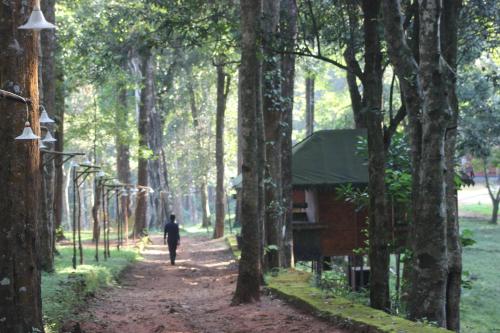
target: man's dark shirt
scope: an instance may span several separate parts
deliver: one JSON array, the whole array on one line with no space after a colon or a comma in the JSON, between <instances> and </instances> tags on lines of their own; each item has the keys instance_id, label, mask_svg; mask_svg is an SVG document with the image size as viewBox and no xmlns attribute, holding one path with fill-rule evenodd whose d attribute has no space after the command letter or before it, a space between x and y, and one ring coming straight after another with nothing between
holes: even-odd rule
<instances>
[{"instance_id":1,"label":"man's dark shirt","mask_svg":"<svg viewBox=\"0 0 500 333\"><path fill-rule=\"evenodd\" d=\"M180 239L179 230L179 226L174 223L170 222L165 225L164 232L164 237L165 239L168 233L168 243L172 244L176 244L178 243Z\"/></svg>"}]
</instances>

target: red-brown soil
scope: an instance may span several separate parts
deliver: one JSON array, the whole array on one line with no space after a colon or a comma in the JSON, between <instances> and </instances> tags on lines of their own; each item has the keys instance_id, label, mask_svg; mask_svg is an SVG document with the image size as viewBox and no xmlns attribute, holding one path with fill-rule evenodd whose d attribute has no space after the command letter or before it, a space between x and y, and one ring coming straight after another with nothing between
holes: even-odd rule
<instances>
[{"instance_id":1,"label":"red-brown soil","mask_svg":"<svg viewBox=\"0 0 500 333\"><path fill-rule=\"evenodd\" d=\"M147 247L144 253L144 260L133 265L125 272L118 287L105 290L89 301L87 308L81 313L78 320L82 333L142 333L205 332L209 333L230 332L238 333L249 332L300 332L311 333L316 332L345 333L327 322L295 309L279 300L266 295L262 296L261 302L247 305L231 306L231 299L236 285L237 273L237 266L224 240L210 240L204 237L184 238L178 254L177 266L171 266L168 259L168 251L159 237L153 237L154 244Z\"/></svg>"}]
</instances>

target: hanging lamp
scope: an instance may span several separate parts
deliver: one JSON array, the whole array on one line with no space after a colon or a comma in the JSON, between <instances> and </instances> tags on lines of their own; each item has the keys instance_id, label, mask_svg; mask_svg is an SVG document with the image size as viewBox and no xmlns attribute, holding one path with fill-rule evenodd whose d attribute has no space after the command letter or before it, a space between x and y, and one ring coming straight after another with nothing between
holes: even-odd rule
<instances>
[{"instance_id":1,"label":"hanging lamp","mask_svg":"<svg viewBox=\"0 0 500 333\"><path fill-rule=\"evenodd\" d=\"M39 107L43 110L42 111L39 121L41 124L46 123L54 123L55 121L49 117L49 116L46 110L43 106L41 106Z\"/></svg>"},{"instance_id":2,"label":"hanging lamp","mask_svg":"<svg viewBox=\"0 0 500 333\"><path fill-rule=\"evenodd\" d=\"M33 140L40 139L40 137L34 134L31 128L30 122L26 120L24 129L22 133L22 134L16 137L15 140Z\"/></svg>"},{"instance_id":3,"label":"hanging lamp","mask_svg":"<svg viewBox=\"0 0 500 333\"><path fill-rule=\"evenodd\" d=\"M40 0L36 0L35 5L31 14L28 20L25 24L18 27L18 29L29 30L39 31L43 29L55 29L56 27L53 23L47 22L40 8Z\"/></svg>"},{"instance_id":4,"label":"hanging lamp","mask_svg":"<svg viewBox=\"0 0 500 333\"><path fill-rule=\"evenodd\" d=\"M92 164L92 163L88 157L86 157L86 159L80 164L83 166L91 166Z\"/></svg>"},{"instance_id":5,"label":"hanging lamp","mask_svg":"<svg viewBox=\"0 0 500 333\"><path fill-rule=\"evenodd\" d=\"M98 172L96 176L98 178L104 178L106 176L105 172L101 170L101 171Z\"/></svg>"},{"instance_id":6,"label":"hanging lamp","mask_svg":"<svg viewBox=\"0 0 500 333\"><path fill-rule=\"evenodd\" d=\"M54 138L51 134L49 130L47 130L47 134L45 136L41 141L47 143L52 143L57 141L58 140Z\"/></svg>"}]
</instances>

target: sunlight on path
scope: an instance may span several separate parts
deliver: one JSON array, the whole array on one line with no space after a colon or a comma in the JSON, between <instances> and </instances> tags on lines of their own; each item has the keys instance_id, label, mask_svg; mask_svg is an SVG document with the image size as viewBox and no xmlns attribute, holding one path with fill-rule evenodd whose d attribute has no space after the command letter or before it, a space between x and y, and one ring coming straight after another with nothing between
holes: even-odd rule
<instances>
[{"instance_id":1,"label":"sunlight on path","mask_svg":"<svg viewBox=\"0 0 500 333\"><path fill-rule=\"evenodd\" d=\"M237 279L237 265L223 240L211 240L204 237L183 237L175 267L169 264L168 253L162 239L157 236L153 238L154 244L147 247L143 254L145 260L132 266L121 280L120 287L108 290L90 301L87 311L81 314L77 319L84 333L128 333L205 332L209 333L230 332L281 332L325 332L338 333L345 332L334 327L323 321L294 309L280 301L264 295L261 302L248 305L230 306Z\"/></svg>"}]
</instances>

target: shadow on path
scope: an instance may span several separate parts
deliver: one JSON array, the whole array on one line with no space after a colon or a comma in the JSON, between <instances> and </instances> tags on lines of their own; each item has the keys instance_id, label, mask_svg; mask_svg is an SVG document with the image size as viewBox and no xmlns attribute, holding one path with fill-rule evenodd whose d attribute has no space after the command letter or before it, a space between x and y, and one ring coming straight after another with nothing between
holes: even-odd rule
<instances>
[{"instance_id":1,"label":"shadow on path","mask_svg":"<svg viewBox=\"0 0 500 333\"><path fill-rule=\"evenodd\" d=\"M333 327L328 323L292 308L279 300L264 295L261 302L249 305L229 306L237 279L237 266L224 240L211 240L205 237L183 238L175 266L170 266L167 248L160 237L156 235L153 239L154 244L147 247L143 254L144 260L135 264L126 271L120 281L120 286L104 291L89 301L87 309L78 316L82 333L132 333L207 332L211 333L228 332L242 333L247 332L322 332L339 333L344 332Z\"/></svg>"}]
</instances>

